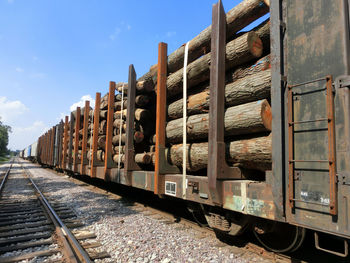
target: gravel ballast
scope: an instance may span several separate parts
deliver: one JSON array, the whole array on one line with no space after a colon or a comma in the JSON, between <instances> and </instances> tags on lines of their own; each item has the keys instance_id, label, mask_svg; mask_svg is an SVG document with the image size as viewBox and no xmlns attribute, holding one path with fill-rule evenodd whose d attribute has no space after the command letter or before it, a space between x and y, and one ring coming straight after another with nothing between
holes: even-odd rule
<instances>
[{"instance_id":1,"label":"gravel ballast","mask_svg":"<svg viewBox=\"0 0 350 263\"><path fill-rule=\"evenodd\" d=\"M200 235L199 231L180 224L170 224L163 220L155 219L127 206L117 199L108 198L108 194L98 193L87 188L76 184L67 176L42 168L38 165L24 161L24 165L28 168L34 180L46 195L48 197L73 209L81 221L86 225L83 229L94 232L97 236L96 240L103 245L97 251L105 251L110 254L110 258L95 260L95 262L210 262L271 262L271 261L245 250L223 244L216 238L210 235Z\"/></svg>"}]
</instances>

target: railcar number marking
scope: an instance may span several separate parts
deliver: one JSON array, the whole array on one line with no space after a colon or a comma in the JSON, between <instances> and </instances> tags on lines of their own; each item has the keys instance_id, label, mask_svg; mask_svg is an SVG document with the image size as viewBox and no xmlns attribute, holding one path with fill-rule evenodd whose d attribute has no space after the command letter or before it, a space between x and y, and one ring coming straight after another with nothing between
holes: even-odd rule
<instances>
[{"instance_id":1,"label":"railcar number marking","mask_svg":"<svg viewBox=\"0 0 350 263\"><path fill-rule=\"evenodd\" d=\"M176 184L175 182L165 181L165 194L173 196L176 196Z\"/></svg>"}]
</instances>

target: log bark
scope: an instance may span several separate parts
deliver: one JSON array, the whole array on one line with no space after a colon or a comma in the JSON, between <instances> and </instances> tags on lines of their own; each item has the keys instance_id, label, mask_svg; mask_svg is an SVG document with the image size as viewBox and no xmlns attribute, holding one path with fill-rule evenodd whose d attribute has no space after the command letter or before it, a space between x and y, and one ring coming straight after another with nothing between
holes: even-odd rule
<instances>
[{"instance_id":1,"label":"log bark","mask_svg":"<svg viewBox=\"0 0 350 263\"><path fill-rule=\"evenodd\" d=\"M145 95L137 95L135 98L135 105L138 107L143 107L147 106L150 101L150 97ZM116 101L114 105L114 110L119 111L121 110L122 101ZM127 100L125 99L123 103L123 109L127 109Z\"/></svg>"},{"instance_id":2,"label":"log bark","mask_svg":"<svg viewBox=\"0 0 350 263\"><path fill-rule=\"evenodd\" d=\"M125 152L125 146L121 146L120 149L120 154L124 154ZM117 154L119 153L119 146L115 146L114 149L114 153Z\"/></svg>"},{"instance_id":3,"label":"log bark","mask_svg":"<svg viewBox=\"0 0 350 263\"><path fill-rule=\"evenodd\" d=\"M136 121L145 122L149 122L151 119L151 115L149 111L145 109L136 108L135 111L135 119ZM114 118L116 119L120 119L120 117L121 111L116 111L114 114ZM123 118L126 118L127 114L127 109L126 109L122 111Z\"/></svg>"},{"instance_id":4,"label":"log bark","mask_svg":"<svg viewBox=\"0 0 350 263\"><path fill-rule=\"evenodd\" d=\"M133 136L135 144L136 143L141 143L143 141L144 137L143 133L138 131L137 131L135 133L134 131L134 136ZM112 140L112 144L114 145L118 145L119 144L119 140L120 134L113 136ZM123 133L121 135L121 143L124 145L126 141L126 135L127 134Z\"/></svg>"},{"instance_id":5,"label":"log bark","mask_svg":"<svg viewBox=\"0 0 350 263\"><path fill-rule=\"evenodd\" d=\"M105 135L106 133L107 126L107 122L106 120L102 120L100 123L99 128L99 135Z\"/></svg>"},{"instance_id":6,"label":"log bark","mask_svg":"<svg viewBox=\"0 0 350 263\"><path fill-rule=\"evenodd\" d=\"M153 85L149 85L149 83L147 81L143 80L138 80L136 83L136 90L139 92L149 92L153 91ZM123 88L124 95L125 94L127 94L128 88L128 83L117 83L116 86L117 91L121 93ZM124 88L121 87L125 86L124 87Z\"/></svg>"},{"instance_id":7,"label":"log bark","mask_svg":"<svg viewBox=\"0 0 350 263\"><path fill-rule=\"evenodd\" d=\"M98 136L97 145L98 145L98 149L101 149L105 150L106 142L106 136L104 135L100 136Z\"/></svg>"},{"instance_id":8,"label":"log bark","mask_svg":"<svg viewBox=\"0 0 350 263\"><path fill-rule=\"evenodd\" d=\"M226 45L226 70L230 69L234 67L245 63L259 57L263 54L263 46L262 42L257 33L251 31L233 40ZM211 54L209 53L194 61L188 65L188 72L187 76L188 84L188 89L189 89L209 79L210 72ZM183 88L183 67L167 78L167 97L169 98L181 93Z\"/></svg>"},{"instance_id":9,"label":"log bark","mask_svg":"<svg viewBox=\"0 0 350 263\"><path fill-rule=\"evenodd\" d=\"M102 161L104 161L104 150L98 150L96 154L96 156L97 160Z\"/></svg>"},{"instance_id":10,"label":"log bark","mask_svg":"<svg viewBox=\"0 0 350 263\"><path fill-rule=\"evenodd\" d=\"M107 112L109 111L105 110L101 110L99 116L100 114L100 116L101 121L103 118L103 120L107 119Z\"/></svg>"},{"instance_id":11,"label":"log bark","mask_svg":"<svg viewBox=\"0 0 350 263\"><path fill-rule=\"evenodd\" d=\"M234 82L230 83L225 86L225 106L228 107L241 104L268 98L270 98L271 74L271 69L266 70L249 75ZM208 89L201 92L193 95L188 96L187 110L187 114L190 115L206 112L208 112L209 106L209 98L210 94ZM168 112L169 118L174 119L182 117L183 101L184 100L180 99L168 105Z\"/></svg>"},{"instance_id":12,"label":"log bark","mask_svg":"<svg viewBox=\"0 0 350 263\"><path fill-rule=\"evenodd\" d=\"M270 106L267 100L260 100L260 101L244 104L228 108L225 112L225 136L231 136L271 131L271 123L272 119ZM208 138L209 126L209 114L199 114L188 117L187 122L187 138L188 142ZM173 120L167 123L166 132L167 142L172 143L177 143L182 142L183 128L183 118Z\"/></svg>"},{"instance_id":13,"label":"log bark","mask_svg":"<svg viewBox=\"0 0 350 263\"><path fill-rule=\"evenodd\" d=\"M100 110L107 110L108 106L108 92L101 100L100 106ZM115 101L120 101L121 99L121 94L117 94L116 96L115 94Z\"/></svg>"},{"instance_id":14,"label":"log bark","mask_svg":"<svg viewBox=\"0 0 350 263\"><path fill-rule=\"evenodd\" d=\"M150 164L152 161L152 156L146 153L138 153L136 154L135 155L135 162L139 164ZM116 163L118 163L119 154L115 154L113 157L113 161ZM121 163L124 163L125 161L125 156L126 155L122 154L120 160L121 158Z\"/></svg>"},{"instance_id":15,"label":"log bark","mask_svg":"<svg viewBox=\"0 0 350 263\"><path fill-rule=\"evenodd\" d=\"M271 155L271 135L267 136L248 139L238 140L226 143L227 151L226 149L227 162L232 165L244 168L265 171L271 169L272 158ZM208 158L208 143L195 143L191 144L187 144L187 170L190 172L195 172L207 168ZM182 166L182 144L177 144L168 149L167 157L168 161L173 164L180 167Z\"/></svg>"},{"instance_id":16,"label":"log bark","mask_svg":"<svg viewBox=\"0 0 350 263\"><path fill-rule=\"evenodd\" d=\"M269 1L253 0L247 0L243 1L232 9L226 14L226 20L227 24L226 29L228 38L248 25L265 14L269 12ZM190 41L189 46L188 55L189 63L193 61L202 55L210 52L211 31L211 25L205 29L198 35ZM168 56L168 72L171 73L175 72L183 67L184 52L185 48L183 44L181 47L176 50ZM153 65L150 70L153 79L156 79L157 71L157 65Z\"/></svg>"}]
</instances>

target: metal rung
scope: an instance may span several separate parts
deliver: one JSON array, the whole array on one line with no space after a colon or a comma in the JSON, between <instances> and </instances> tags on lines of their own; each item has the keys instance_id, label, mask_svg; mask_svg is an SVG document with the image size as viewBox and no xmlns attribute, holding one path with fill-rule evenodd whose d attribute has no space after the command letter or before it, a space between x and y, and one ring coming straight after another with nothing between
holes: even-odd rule
<instances>
[{"instance_id":1,"label":"metal rung","mask_svg":"<svg viewBox=\"0 0 350 263\"><path fill-rule=\"evenodd\" d=\"M329 204L325 204L317 202L307 201L299 199L291 199L291 201L298 202L302 202L304 203L317 205L322 206L327 206L328 208Z\"/></svg>"},{"instance_id":2,"label":"metal rung","mask_svg":"<svg viewBox=\"0 0 350 263\"><path fill-rule=\"evenodd\" d=\"M317 232L314 232L315 243L315 247L319 250L336 255L342 257L347 257L348 255L348 244L346 240L344 238L344 253L342 253L332 250L327 249L320 247L319 242L319 237Z\"/></svg>"},{"instance_id":3,"label":"metal rung","mask_svg":"<svg viewBox=\"0 0 350 263\"><path fill-rule=\"evenodd\" d=\"M304 123L308 123L322 121L329 121L329 119L327 118L320 118L322 119L308 120L300 121L290 122L289 125L299 124Z\"/></svg>"},{"instance_id":4,"label":"metal rung","mask_svg":"<svg viewBox=\"0 0 350 263\"><path fill-rule=\"evenodd\" d=\"M323 78L321 78L305 82L292 85L289 85L288 88L291 89L295 87L297 87L309 84L316 82L328 80L327 79L326 77Z\"/></svg>"},{"instance_id":5,"label":"metal rung","mask_svg":"<svg viewBox=\"0 0 350 263\"><path fill-rule=\"evenodd\" d=\"M332 161L326 160L289 160L290 163L297 162L327 162L332 163Z\"/></svg>"}]
</instances>

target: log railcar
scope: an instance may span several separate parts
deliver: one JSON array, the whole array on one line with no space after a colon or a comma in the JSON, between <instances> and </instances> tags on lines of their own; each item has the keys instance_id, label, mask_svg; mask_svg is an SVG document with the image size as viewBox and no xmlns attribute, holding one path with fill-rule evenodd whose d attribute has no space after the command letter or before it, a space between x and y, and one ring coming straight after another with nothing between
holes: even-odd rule
<instances>
[{"instance_id":1,"label":"log railcar","mask_svg":"<svg viewBox=\"0 0 350 263\"><path fill-rule=\"evenodd\" d=\"M97 93L93 120L88 111L81 112L79 108L62 122L41 136L38 141L38 160L43 164L69 171L150 191L162 197L170 196L185 199L191 204L191 209L204 214L208 224L219 231L237 235L247 228L251 229L263 245L272 250L282 252L293 251L300 247L305 237L305 230L309 229L315 233L315 244L318 249L344 256L348 254L347 242L350 236L350 148L349 5L345 0L330 1L326 0L312 1L277 0L270 3L271 61L272 150L272 169L264 172L264 176L257 179L246 175L246 170L226 165L223 143L224 122L222 118L224 110L225 46L225 16L221 2L213 7L213 15L210 78L210 99L209 116L213 121L209 121L208 152L208 168L205 173L185 174L168 162L165 155L166 96L167 56L165 43L160 43L158 66L155 159L154 169L145 170L135 162L133 115L135 108L135 94L138 88L133 65L129 69L128 94L125 139L125 159L123 168L118 168L112 158L112 141L115 83L111 81L108 98L107 127L104 161L97 159L97 136L99 124L101 96ZM319 233L326 233L344 242L343 251L335 251L319 245ZM89 114L92 127L91 158L87 156L87 139ZM79 148L79 133L82 129L82 144Z\"/></svg>"}]
</instances>

